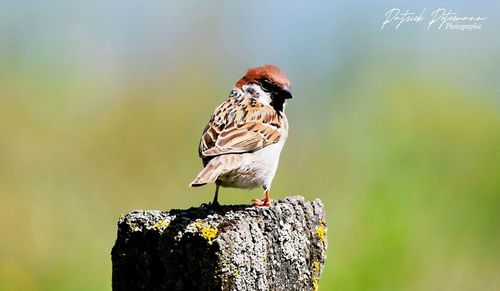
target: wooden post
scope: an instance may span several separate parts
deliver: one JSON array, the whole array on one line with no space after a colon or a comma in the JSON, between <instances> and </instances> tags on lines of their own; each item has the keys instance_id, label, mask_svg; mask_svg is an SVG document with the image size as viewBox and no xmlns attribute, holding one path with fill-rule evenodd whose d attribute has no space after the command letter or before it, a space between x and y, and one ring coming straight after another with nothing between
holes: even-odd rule
<instances>
[{"instance_id":1,"label":"wooden post","mask_svg":"<svg viewBox=\"0 0 500 291\"><path fill-rule=\"evenodd\" d=\"M112 282L114 291L127 290L317 290L325 259L327 244L325 210L319 198L309 203L303 197L295 196L272 202L272 207L254 207L246 205L222 206L217 210L208 205L184 210L173 210L166 212L154 210L136 210L120 217L118 224L118 236L112 251Z\"/></svg>"}]
</instances>

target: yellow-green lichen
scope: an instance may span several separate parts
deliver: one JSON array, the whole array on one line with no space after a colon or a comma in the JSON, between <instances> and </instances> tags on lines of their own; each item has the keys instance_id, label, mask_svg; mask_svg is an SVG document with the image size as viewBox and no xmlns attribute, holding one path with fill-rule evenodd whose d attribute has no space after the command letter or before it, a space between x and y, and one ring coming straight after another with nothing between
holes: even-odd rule
<instances>
[{"instance_id":1,"label":"yellow-green lichen","mask_svg":"<svg viewBox=\"0 0 500 291\"><path fill-rule=\"evenodd\" d=\"M156 222L151 228L155 230L161 230L167 228L169 226L169 222L168 222L165 220L161 220L157 222Z\"/></svg>"},{"instance_id":2,"label":"yellow-green lichen","mask_svg":"<svg viewBox=\"0 0 500 291\"><path fill-rule=\"evenodd\" d=\"M217 236L218 232L218 229L208 224L202 220L195 222L195 224L194 224L198 230L201 236L207 240L209 244L212 244L213 239Z\"/></svg>"},{"instance_id":3,"label":"yellow-green lichen","mask_svg":"<svg viewBox=\"0 0 500 291\"><path fill-rule=\"evenodd\" d=\"M316 226L316 235L322 240L320 241L326 242L327 234L327 230L326 226L322 220L320 220L318 226Z\"/></svg>"},{"instance_id":4,"label":"yellow-green lichen","mask_svg":"<svg viewBox=\"0 0 500 291\"><path fill-rule=\"evenodd\" d=\"M320 262L318 261L314 261L313 264L313 273L312 277L313 289L314 291L318 291L319 289L319 280L320 266Z\"/></svg>"}]
</instances>

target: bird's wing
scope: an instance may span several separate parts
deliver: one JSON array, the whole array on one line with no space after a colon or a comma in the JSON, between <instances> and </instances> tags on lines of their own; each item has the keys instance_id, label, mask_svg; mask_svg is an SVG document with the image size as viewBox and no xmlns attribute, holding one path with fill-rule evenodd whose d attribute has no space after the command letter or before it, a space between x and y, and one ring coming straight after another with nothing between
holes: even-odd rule
<instances>
[{"instance_id":1,"label":"bird's wing","mask_svg":"<svg viewBox=\"0 0 500 291\"><path fill-rule=\"evenodd\" d=\"M201 137L199 152L201 157L210 157L232 153L239 153L252 152L279 141L280 137L281 117L272 107L263 105L249 98L230 98L215 110Z\"/></svg>"}]
</instances>

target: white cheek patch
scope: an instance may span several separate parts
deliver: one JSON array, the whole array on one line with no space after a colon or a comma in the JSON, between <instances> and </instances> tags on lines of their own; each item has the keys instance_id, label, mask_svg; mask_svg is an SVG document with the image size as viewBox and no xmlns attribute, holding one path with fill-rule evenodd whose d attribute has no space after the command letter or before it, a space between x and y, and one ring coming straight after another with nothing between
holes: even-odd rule
<instances>
[{"instance_id":1,"label":"white cheek patch","mask_svg":"<svg viewBox=\"0 0 500 291\"><path fill-rule=\"evenodd\" d=\"M263 91L262 94L259 95L258 102L259 102L266 105L270 105L270 104L272 101L269 93Z\"/></svg>"},{"instance_id":2,"label":"white cheek patch","mask_svg":"<svg viewBox=\"0 0 500 291\"><path fill-rule=\"evenodd\" d=\"M257 101L265 105L269 105L273 101L272 100L269 93L265 92L259 85L253 84L247 84L249 85L245 85L242 87L243 91L244 91L250 94L255 98L257 99Z\"/></svg>"}]
</instances>

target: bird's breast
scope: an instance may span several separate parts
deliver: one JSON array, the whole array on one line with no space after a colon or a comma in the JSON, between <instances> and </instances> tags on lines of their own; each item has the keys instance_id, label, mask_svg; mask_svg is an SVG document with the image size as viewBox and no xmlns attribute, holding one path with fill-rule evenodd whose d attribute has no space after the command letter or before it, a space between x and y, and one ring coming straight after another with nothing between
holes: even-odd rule
<instances>
[{"instance_id":1,"label":"bird's breast","mask_svg":"<svg viewBox=\"0 0 500 291\"><path fill-rule=\"evenodd\" d=\"M268 187L270 186L275 175L279 163L279 159L286 137L282 137L279 142L272 144L252 153L246 153L240 154L241 162L237 168L219 177L222 186L227 187L250 189L263 186Z\"/></svg>"}]
</instances>

